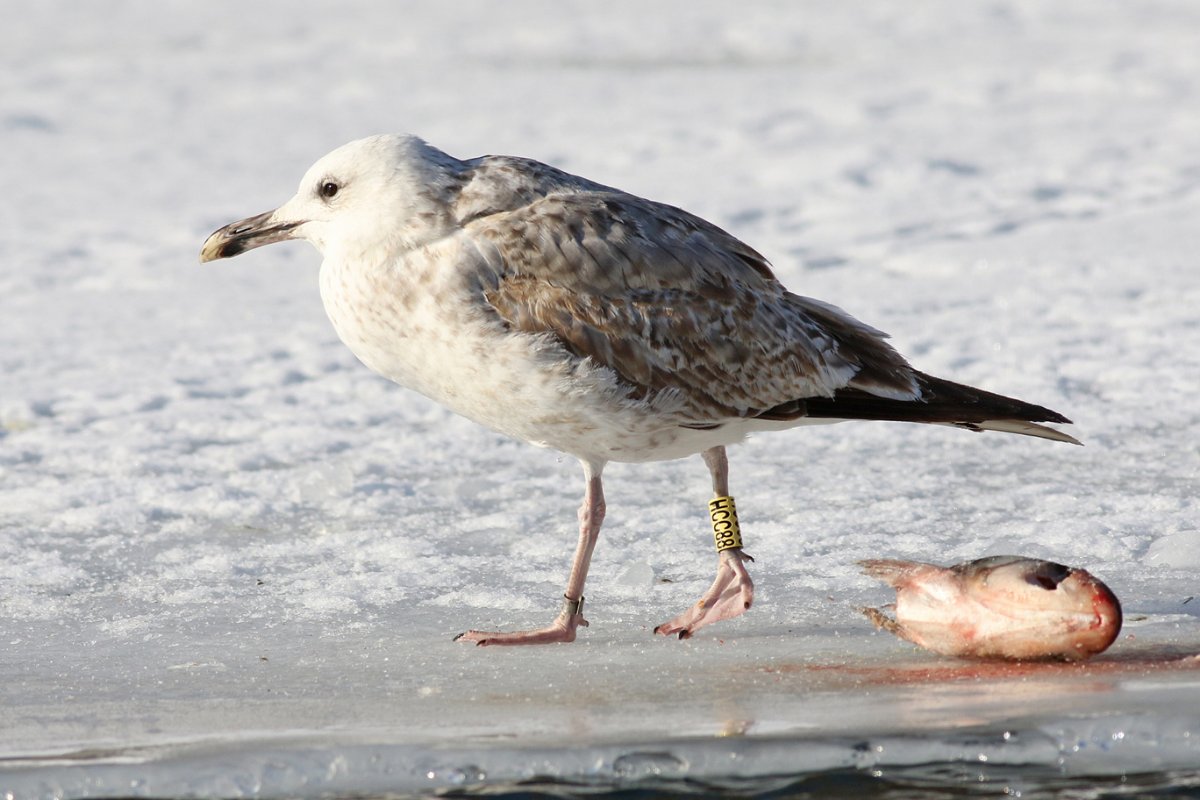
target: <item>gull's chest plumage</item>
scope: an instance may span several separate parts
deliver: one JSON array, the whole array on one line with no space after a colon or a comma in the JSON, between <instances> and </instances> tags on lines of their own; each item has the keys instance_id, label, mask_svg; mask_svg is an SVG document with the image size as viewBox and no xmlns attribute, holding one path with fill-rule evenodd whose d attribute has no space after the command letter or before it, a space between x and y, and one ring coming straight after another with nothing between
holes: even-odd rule
<instances>
[{"instance_id":1,"label":"gull's chest plumage","mask_svg":"<svg viewBox=\"0 0 1200 800\"><path fill-rule=\"evenodd\" d=\"M479 326L471 324L462 292L456 291L452 280L434 270L433 259L414 257L398 261L378 263L333 256L323 262L320 274L320 290L325 309L340 338L368 367L390 379L454 407L454 399L471 389L462 382L480 369L476 346L480 335Z\"/></svg>"},{"instance_id":2,"label":"gull's chest plumage","mask_svg":"<svg viewBox=\"0 0 1200 800\"><path fill-rule=\"evenodd\" d=\"M398 261L377 265L327 258L321 267L320 286L324 307L341 340L372 370L494 430L529 442L596 459L634 461L676 457L696 452L695 433L680 428L668 409L629 399L612 371L570 354L552 337L511 331L489 310L471 273L447 268L456 261L447 250L454 242L419 250Z\"/></svg>"}]
</instances>

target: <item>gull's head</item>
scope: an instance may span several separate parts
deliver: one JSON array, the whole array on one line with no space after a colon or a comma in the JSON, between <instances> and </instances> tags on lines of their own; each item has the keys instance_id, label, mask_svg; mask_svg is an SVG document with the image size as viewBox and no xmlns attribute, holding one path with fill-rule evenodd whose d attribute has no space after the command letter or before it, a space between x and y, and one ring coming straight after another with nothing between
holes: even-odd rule
<instances>
[{"instance_id":1,"label":"gull's head","mask_svg":"<svg viewBox=\"0 0 1200 800\"><path fill-rule=\"evenodd\" d=\"M353 141L324 156L306 172L295 195L279 208L226 225L213 233L205 242L199 259L203 262L235 256L250 249L289 239L305 239L327 256L333 251L353 257L368 252L384 257L409 250L444 235L453 222L447 200L458 184L461 163L412 135L388 134Z\"/></svg>"}]
</instances>

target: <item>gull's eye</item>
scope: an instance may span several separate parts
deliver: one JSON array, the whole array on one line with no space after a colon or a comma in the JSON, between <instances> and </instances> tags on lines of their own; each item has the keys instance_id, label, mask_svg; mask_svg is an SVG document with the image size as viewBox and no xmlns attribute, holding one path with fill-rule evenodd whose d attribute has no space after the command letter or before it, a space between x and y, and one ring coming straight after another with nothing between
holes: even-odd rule
<instances>
[{"instance_id":1,"label":"gull's eye","mask_svg":"<svg viewBox=\"0 0 1200 800\"><path fill-rule=\"evenodd\" d=\"M336 182L330 181L326 181L320 186L319 191L320 196L325 199L332 199L338 192L340 187Z\"/></svg>"}]
</instances>

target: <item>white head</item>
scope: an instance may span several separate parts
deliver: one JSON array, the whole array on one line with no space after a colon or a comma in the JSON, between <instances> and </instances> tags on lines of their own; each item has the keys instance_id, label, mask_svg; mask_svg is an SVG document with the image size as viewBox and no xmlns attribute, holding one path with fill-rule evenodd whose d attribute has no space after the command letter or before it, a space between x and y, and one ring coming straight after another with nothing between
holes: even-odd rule
<instances>
[{"instance_id":1,"label":"white head","mask_svg":"<svg viewBox=\"0 0 1200 800\"><path fill-rule=\"evenodd\" d=\"M306 172L295 195L277 209L226 225L209 236L201 250L201 262L230 257L260 246L289 239L305 239L325 255L353 258L369 252L381 257L398 254L442 236L453 222L447 203L459 181L461 163L412 135L385 134L349 142L320 159Z\"/></svg>"}]
</instances>

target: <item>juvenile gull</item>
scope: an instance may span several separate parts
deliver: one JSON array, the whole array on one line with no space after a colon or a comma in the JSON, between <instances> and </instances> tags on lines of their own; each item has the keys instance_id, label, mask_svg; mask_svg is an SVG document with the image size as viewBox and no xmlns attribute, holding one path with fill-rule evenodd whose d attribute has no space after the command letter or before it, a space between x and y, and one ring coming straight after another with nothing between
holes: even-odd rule
<instances>
[{"instance_id":1,"label":"juvenile gull","mask_svg":"<svg viewBox=\"0 0 1200 800\"><path fill-rule=\"evenodd\" d=\"M515 632L467 631L459 640L485 645L570 642L583 620L583 585L606 509L600 476L606 463L668 460L700 453L711 474L716 502L729 496L726 448L754 432L851 419L921 422L1023 434L1077 444L1071 436L1036 422L1069 423L1052 410L929 376L914 369L885 341L886 335L829 304L790 293L777 281L765 257L716 226L677 208L636 197L521 157L489 156L460 161L410 135L380 135L349 143L322 158L304 175L296 195L279 208L220 228L205 241L200 261L214 260L287 239L306 239L324 255L319 281L323 304L340 338L367 367L499 432L573 455L583 466L586 489L579 515L580 533L561 612L547 628ZM703 626L739 615L752 605L753 586L740 545L719 551L716 580L700 601L655 631L685 638Z\"/></svg>"}]
</instances>

